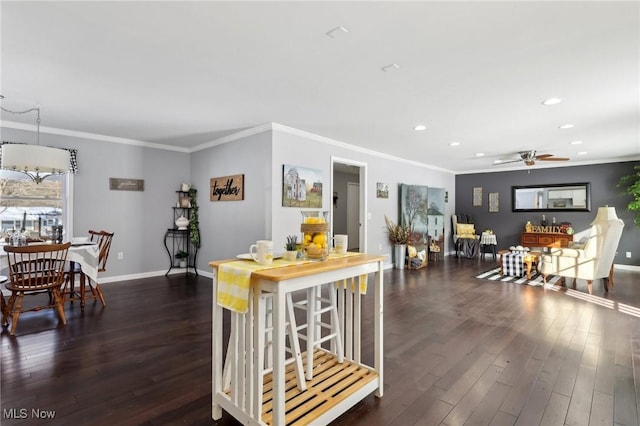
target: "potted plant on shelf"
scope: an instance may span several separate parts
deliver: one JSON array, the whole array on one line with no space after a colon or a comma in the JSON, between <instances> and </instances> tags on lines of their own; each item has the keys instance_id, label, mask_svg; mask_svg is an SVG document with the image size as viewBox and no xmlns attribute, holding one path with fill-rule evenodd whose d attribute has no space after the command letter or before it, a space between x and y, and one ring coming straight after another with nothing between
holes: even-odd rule
<instances>
[{"instance_id":1,"label":"potted plant on shelf","mask_svg":"<svg viewBox=\"0 0 640 426\"><path fill-rule=\"evenodd\" d=\"M199 224L199 216L198 211L199 209L197 201L197 190L192 186L189 187L188 194L190 199L191 211L189 223L189 235L191 242L196 249L200 247L201 243L200 239Z\"/></svg>"},{"instance_id":2,"label":"potted plant on shelf","mask_svg":"<svg viewBox=\"0 0 640 426\"><path fill-rule=\"evenodd\" d=\"M188 267L187 266L187 260L188 256L189 256L187 252L180 250L182 251L178 251L175 255L175 258L179 260L179 267L184 268Z\"/></svg>"},{"instance_id":3,"label":"potted plant on shelf","mask_svg":"<svg viewBox=\"0 0 640 426\"><path fill-rule=\"evenodd\" d=\"M286 251L283 256L285 261L295 261L297 257L298 250L297 239L297 235L290 235L286 237L287 241L285 247Z\"/></svg>"},{"instance_id":4,"label":"potted plant on shelf","mask_svg":"<svg viewBox=\"0 0 640 426\"><path fill-rule=\"evenodd\" d=\"M405 262L406 246L409 242L411 234L411 227L393 223L385 214L385 221L390 242L394 245L394 259L395 267L399 269L404 269Z\"/></svg>"}]
</instances>

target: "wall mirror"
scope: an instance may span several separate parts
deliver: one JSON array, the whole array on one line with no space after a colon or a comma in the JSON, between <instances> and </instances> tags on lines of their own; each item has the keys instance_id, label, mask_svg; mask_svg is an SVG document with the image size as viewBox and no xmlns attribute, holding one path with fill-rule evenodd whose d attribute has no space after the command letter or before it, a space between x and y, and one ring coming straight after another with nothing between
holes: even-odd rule
<instances>
[{"instance_id":1,"label":"wall mirror","mask_svg":"<svg viewBox=\"0 0 640 426\"><path fill-rule=\"evenodd\" d=\"M524 186L512 186L512 211L517 212L550 211L590 211L590 183L572 183L570 184L536 185Z\"/></svg>"}]
</instances>

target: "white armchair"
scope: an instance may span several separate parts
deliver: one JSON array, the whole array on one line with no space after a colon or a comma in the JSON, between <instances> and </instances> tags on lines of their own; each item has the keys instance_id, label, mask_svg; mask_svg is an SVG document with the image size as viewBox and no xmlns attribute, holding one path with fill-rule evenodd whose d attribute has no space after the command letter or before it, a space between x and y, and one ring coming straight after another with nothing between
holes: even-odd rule
<instances>
[{"instance_id":1,"label":"white armchair","mask_svg":"<svg viewBox=\"0 0 640 426\"><path fill-rule=\"evenodd\" d=\"M592 280L603 278L604 290L608 291L609 283L613 287L612 274L613 262L622 232L624 224L622 220L618 218L613 207L600 207L594 220L589 228L574 235L574 242L569 248L552 248L549 253L542 256L540 267L544 282L546 283L546 276L552 274L574 278L574 285L576 279L586 279L589 293L592 293Z\"/></svg>"}]
</instances>

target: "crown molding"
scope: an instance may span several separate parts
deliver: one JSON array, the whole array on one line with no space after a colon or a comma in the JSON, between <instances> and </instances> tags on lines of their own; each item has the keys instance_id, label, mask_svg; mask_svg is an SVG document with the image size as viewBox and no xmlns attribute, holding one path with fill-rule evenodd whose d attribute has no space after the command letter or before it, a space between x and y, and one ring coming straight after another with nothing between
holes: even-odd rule
<instances>
[{"instance_id":1,"label":"crown molding","mask_svg":"<svg viewBox=\"0 0 640 426\"><path fill-rule=\"evenodd\" d=\"M136 140L83 132L75 131L44 126L40 126L40 133L44 133L48 134L78 138L105 142L122 144L157 149L187 153L191 150L186 148ZM0 127L37 132L37 128L35 125L20 123L9 121L0 121Z\"/></svg>"},{"instance_id":2,"label":"crown molding","mask_svg":"<svg viewBox=\"0 0 640 426\"><path fill-rule=\"evenodd\" d=\"M192 153L238 140L244 138L267 131L273 130L272 123L266 123L261 125L243 130L208 142L198 145L192 148L188 152Z\"/></svg>"},{"instance_id":3,"label":"crown molding","mask_svg":"<svg viewBox=\"0 0 640 426\"><path fill-rule=\"evenodd\" d=\"M406 159L387 154L350 144L325 137L301 130L282 125L277 123L271 123L274 131L278 131L314 140L323 143L331 145L385 159L412 165L414 166L442 172L454 174L454 171L429 165L411 160Z\"/></svg>"}]
</instances>

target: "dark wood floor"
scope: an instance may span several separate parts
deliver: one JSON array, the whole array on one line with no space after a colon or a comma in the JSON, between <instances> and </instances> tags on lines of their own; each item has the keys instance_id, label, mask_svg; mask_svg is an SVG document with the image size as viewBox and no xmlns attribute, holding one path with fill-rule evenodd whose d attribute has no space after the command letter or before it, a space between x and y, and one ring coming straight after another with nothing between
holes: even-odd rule
<instances>
[{"instance_id":1,"label":"dark wood floor","mask_svg":"<svg viewBox=\"0 0 640 426\"><path fill-rule=\"evenodd\" d=\"M607 297L611 306L601 306L603 291L599 284L591 301L573 297L565 291L482 281L472 276L493 266L493 262L451 258L417 271L385 271L385 394L381 400L371 395L335 421L335 425L639 425L640 385L640 318L620 311L626 305L640 306L640 273L616 271L616 287ZM48 311L22 315L15 338L4 329L1 335L1 424L104 425L212 425L211 410L211 279L177 275L103 285L108 307L89 304L83 314L77 306L67 305L68 326L59 326L54 312ZM33 418L33 409L56 412L53 421ZM365 352L371 348L371 330L365 330ZM226 413L218 425L237 425ZM373 296L365 297L365 316ZM584 295L584 283L578 283L577 292ZM8 419L25 413L26 420Z\"/></svg>"}]
</instances>

